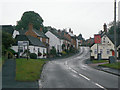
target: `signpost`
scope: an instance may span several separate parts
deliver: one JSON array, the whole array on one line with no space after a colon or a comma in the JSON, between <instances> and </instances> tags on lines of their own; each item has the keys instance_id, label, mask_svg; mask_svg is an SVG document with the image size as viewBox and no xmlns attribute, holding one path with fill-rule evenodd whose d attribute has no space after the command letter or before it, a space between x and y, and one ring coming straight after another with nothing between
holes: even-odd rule
<instances>
[{"instance_id":1,"label":"signpost","mask_svg":"<svg viewBox=\"0 0 120 90\"><path fill-rule=\"evenodd\" d=\"M99 46L98 46L101 42L101 35L99 34L95 34L94 37L94 41L97 45L97 59L99 60L101 58L98 58L99 54L98 56L99 52Z\"/></svg>"}]
</instances>

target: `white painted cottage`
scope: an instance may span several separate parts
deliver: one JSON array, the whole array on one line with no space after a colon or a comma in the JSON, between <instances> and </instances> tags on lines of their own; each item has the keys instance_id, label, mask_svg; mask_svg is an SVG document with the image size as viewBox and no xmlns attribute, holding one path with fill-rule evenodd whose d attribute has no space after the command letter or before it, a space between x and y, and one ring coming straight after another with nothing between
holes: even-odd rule
<instances>
[{"instance_id":1,"label":"white painted cottage","mask_svg":"<svg viewBox=\"0 0 120 90\"><path fill-rule=\"evenodd\" d=\"M98 53L101 54L101 59L109 59L109 56L114 56L114 44L109 37L105 34L104 33L101 37L101 44L98 44ZM91 56L95 58L93 59L97 59L97 44L94 43L91 47Z\"/></svg>"},{"instance_id":2,"label":"white painted cottage","mask_svg":"<svg viewBox=\"0 0 120 90\"><path fill-rule=\"evenodd\" d=\"M17 35L15 39L16 39L16 44L12 45L12 47L11 47L14 51L18 52L19 49L20 53L20 57L24 57L23 53L24 53L25 50L27 50L27 45L25 45L25 42L29 42L28 48L31 54L32 53L36 53L37 54L37 58L46 58L45 53L46 55L47 49L43 43L37 38L31 36L21 35ZM19 46L18 47L18 42L23 42L23 44ZM39 51L42 55L40 57Z\"/></svg>"},{"instance_id":3,"label":"white painted cottage","mask_svg":"<svg viewBox=\"0 0 120 90\"><path fill-rule=\"evenodd\" d=\"M109 59L110 56L114 56L115 55L114 42L114 35L108 35L105 33L103 33L101 37L101 42L102 43L98 44L98 52L100 55L102 60L103 59ZM97 44L93 43L95 44L91 45L91 57L94 57L94 59L97 59ZM117 58L120 58L120 40L118 37L117 40Z\"/></svg>"},{"instance_id":4,"label":"white painted cottage","mask_svg":"<svg viewBox=\"0 0 120 90\"><path fill-rule=\"evenodd\" d=\"M57 30L53 30L49 29L45 34L49 39L49 45L51 50L53 46L55 47L57 51L62 52L62 45L64 41L64 39L58 34Z\"/></svg>"}]
</instances>

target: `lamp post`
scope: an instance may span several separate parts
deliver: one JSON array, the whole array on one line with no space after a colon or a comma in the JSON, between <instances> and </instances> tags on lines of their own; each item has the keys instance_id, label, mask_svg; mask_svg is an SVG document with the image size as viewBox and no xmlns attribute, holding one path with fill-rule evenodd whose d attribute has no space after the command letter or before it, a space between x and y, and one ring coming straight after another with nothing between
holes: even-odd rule
<instances>
[{"instance_id":1,"label":"lamp post","mask_svg":"<svg viewBox=\"0 0 120 90\"><path fill-rule=\"evenodd\" d=\"M114 42L115 54L115 58L117 61L117 54L116 41L116 0L114 0Z\"/></svg>"}]
</instances>

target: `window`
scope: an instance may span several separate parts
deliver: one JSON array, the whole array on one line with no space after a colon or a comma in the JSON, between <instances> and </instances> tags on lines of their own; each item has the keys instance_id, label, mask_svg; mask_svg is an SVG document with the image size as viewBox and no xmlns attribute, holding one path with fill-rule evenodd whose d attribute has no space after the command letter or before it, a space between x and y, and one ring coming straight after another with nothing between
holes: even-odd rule
<instances>
[{"instance_id":1,"label":"window","mask_svg":"<svg viewBox=\"0 0 120 90\"><path fill-rule=\"evenodd\" d=\"M45 49L43 49L43 55L45 53Z\"/></svg>"},{"instance_id":2,"label":"window","mask_svg":"<svg viewBox=\"0 0 120 90\"><path fill-rule=\"evenodd\" d=\"M40 48L38 48L38 52L40 52Z\"/></svg>"},{"instance_id":3,"label":"window","mask_svg":"<svg viewBox=\"0 0 120 90\"><path fill-rule=\"evenodd\" d=\"M108 48L107 50L107 54L110 54L110 50Z\"/></svg>"},{"instance_id":4,"label":"window","mask_svg":"<svg viewBox=\"0 0 120 90\"><path fill-rule=\"evenodd\" d=\"M97 49L95 49L94 52L94 54L97 54Z\"/></svg>"},{"instance_id":5,"label":"window","mask_svg":"<svg viewBox=\"0 0 120 90\"><path fill-rule=\"evenodd\" d=\"M42 38L40 36L40 40L42 43Z\"/></svg>"},{"instance_id":6,"label":"window","mask_svg":"<svg viewBox=\"0 0 120 90\"><path fill-rule=\"evenodd\" d=\"M48 39L46 39L46 43L48 43Z\"/></svg>"},{"instance_id":7,"label":"window","mask_svg":"<svg viewBox=\"0 0 120 90\"><path fill-rule=\"evenodd\" d=\"M101 55L103 51L102 50L101 48L100 51Z\"/></svg>"}]
</instances>

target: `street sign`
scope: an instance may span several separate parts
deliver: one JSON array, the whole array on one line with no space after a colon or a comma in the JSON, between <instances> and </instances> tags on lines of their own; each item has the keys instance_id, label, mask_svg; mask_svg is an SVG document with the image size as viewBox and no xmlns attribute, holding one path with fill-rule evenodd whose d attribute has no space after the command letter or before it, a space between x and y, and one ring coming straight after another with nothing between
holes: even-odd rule
<instances>
[{"instance_id":1,"label":"street sign","mask_svg":"<svg viewBox=\"0 0 120 90\"><path fill-rule=\"evenodd\" d=\"M101 36L102 35L96 34L94 36L94 42L97 43L101 43Z\"/></svg>"}]
</instances>

